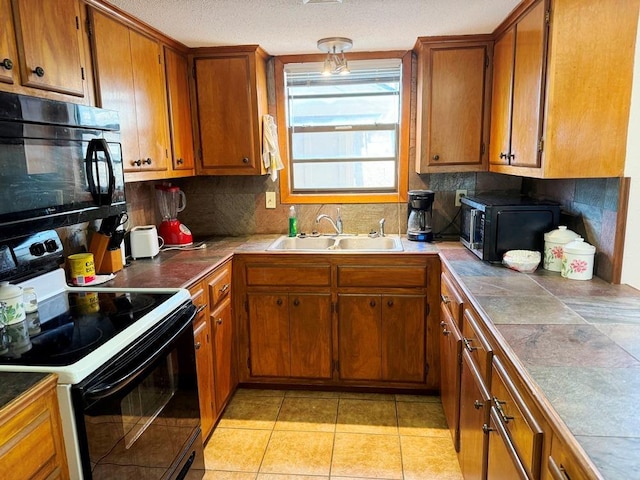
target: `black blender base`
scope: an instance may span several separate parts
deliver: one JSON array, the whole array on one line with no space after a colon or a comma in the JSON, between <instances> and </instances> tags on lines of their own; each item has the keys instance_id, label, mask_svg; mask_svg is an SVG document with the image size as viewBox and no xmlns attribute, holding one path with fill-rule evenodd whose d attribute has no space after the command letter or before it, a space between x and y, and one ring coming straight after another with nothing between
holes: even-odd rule
<instances>
[{"instance_id":1,"label":"black blender base","mask_svg":"<svg viewBox=\"0 0 640 480\"><path fill-rule=\"evenodd\" d=\"M433 242L433 234L430 230L430 232L407 232L407 239L412 241L427 242Z\"/></svg>"}]
</instances>

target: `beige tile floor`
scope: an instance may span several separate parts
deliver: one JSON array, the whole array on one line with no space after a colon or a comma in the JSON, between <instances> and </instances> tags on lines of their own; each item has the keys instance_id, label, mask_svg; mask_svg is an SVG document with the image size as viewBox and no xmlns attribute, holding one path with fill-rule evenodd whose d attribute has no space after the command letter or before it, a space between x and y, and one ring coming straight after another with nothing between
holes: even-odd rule
<instances>
[{"instance_id":1,"label":"beige tile floor","mask_svg":"<svg viewBox=\"0 0 640 480\"><path fill-rule=\"evenodd\" d=\"M372 479L409 480L462 480L457 459L443 413L439 397L405 395L239 389L235 394L205 447L205 460L207 471L203 480L368 480Z\"/></svg>"}]
</instances>

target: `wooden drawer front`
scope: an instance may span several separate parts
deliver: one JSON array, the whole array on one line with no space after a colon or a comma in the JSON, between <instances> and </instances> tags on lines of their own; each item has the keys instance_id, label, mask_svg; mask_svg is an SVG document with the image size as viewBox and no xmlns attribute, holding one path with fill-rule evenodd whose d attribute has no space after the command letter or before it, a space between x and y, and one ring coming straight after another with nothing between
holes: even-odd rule
<instances>
[{"instance_id":1,"label":"wooden drawer front","mask_svg":"<svg viewBox=\"0 0 640 480\"><path fill-rule=\"evenodd\" d=\"M454 282L446 272L441 273L441 302L447 307L459 328L461 327L461 321L463 313L463 302L462 298L455 287Z\"/></svg>"},{"instance_id":2,"label":"wooden drawer front","mask_svg":"<svg viewBox=\"0 0 640 480\"><path fill-rule=\"evenodd\" d=\"M492 395L492 405L498 413L505 428L530 478L539 478L540 473L541 453L543 434L542 430L527 407L498 358L494 358L493 362L491 391Z\"/></svg>"},{"instance_id":3,"label":"wooden drawer front","mask_svg":"<svg viewBox=\"0 0 640 480\"><path fill-rule=\"evenodd\" d=\"M462 336L463 349L466 349L475 363L483 380L488 387L491 385L491 365L493 352L491 347L480 330L474 315L469 309L465 309L463 317Z\"/></svg>"},{"instance_id":4,"label":"wooden drawer front","mask_svg":"<svg viewBox=\"0 0 640 480\"><path fill-rule=\"evenodd\" d=\"M220 269L220 270L209 283L209 296L212 307L217 305L230 294L231 286L231 265L228 263Z\"/></svg>"},{"instance_id":5,"label":"wooden drawer front","mask_svg":"<svg viewBox=\"0 0 640 480\"><path fill-rule=\"evenodd\" d=\"M208 296L207 298L204 282L198 282L189 288L192 300L197 310L196 317L194 320L194 325L196 325L205 318L204 316L206 312L205 311L208 305Z\"/></svg>"},{"instance_id":6,"label":"wooden drawer front","mask_svg":"<svg viewBox=\"0 0 640 480\"><path fill-rule=\"evenodd\" d=\"M268 265L247 265L246 269L248 286L278 286L282 285L301 286L329 286L331 280L330 265L303 265L270 266Z\"/></svg>"},{"instance_id":7,"label":"wooden drawer front","mask_svg":"<svg viewBox=\"0 0 640 480\"><path fill-rule=\"evenodd\" d=\"M1 478L34 478L38 479L51 478L67 478L66 466L63 453L56 441L62 435L56 420L52 415L57 415L57 403L54 389L29 404L0 427L0 437L3 443L0 447L0 470L8 475ZM60 466L65 465L64 472Z\"/></svg>"},{"instance_id":8,"label":"wooden drawer front","mask_svg":"<svg viewBox=\"0 0 640 480\"><path fill-rule=\"evenodd\" d=\"M338 266L338 286L343 287L425 287L427 282L427 266Z\"/></svg>"},{"instance_id":9,"label":"wooden drawer front","mask_svg":"<svg viewBox=\"0 0 640 480\"><path fill-rule=\"evenodd\" d=\"M485 430L488 434L488 449L487 470L485 478L488 480L498 479L513 480L532 480L528 473L513 445L498 412L493 406L490 411L490 421Z\"/></svg>"},{"instance_id":10,"label":"wooden drawer front","mask_svg":"<svg viewBox=\"0 0 640 480\"><path fill-rule=\"evenodd\" d=\"M547 460L547 466L549 474L548 478L552 480L587 480L594 477L587 474L581 465L569 453L561 442L559 438L554 435L551 444L551 453Z\"/></svg>"}]
</instances>

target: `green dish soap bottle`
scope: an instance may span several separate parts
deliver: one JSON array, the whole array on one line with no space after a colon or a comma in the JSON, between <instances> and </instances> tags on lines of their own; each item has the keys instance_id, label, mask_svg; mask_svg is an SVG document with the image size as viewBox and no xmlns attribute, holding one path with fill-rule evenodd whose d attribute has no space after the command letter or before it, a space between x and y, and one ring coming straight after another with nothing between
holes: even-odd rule
<instances>
[{"instance_id":1,"label":"green dish soap bottle","mask_svg":"<svg viewBox=\"0 0 640 480\"><path fill-rule=\"evenodd\" d=\"M296 211L294 206L291 206L289 210L289 223L288 236L291 237L296 237L298 232L297 229L297 218Z\"/></svg>"}]
</instances>

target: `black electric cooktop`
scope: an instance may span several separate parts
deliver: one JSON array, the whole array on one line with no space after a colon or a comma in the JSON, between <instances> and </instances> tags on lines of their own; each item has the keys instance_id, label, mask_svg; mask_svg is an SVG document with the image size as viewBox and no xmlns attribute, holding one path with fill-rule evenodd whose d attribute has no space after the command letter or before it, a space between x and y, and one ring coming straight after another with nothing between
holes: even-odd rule
<instances>
[{"instance_id":1,"label":"black electric cooktop","mask_svg":"<svg viewBox=\"0 0 640 480\"><path fill-rule=\"evenodd\" d=\"M111 339L171 297L172 293L106 292L64 292L39 303L37 314L27 314L27 318L24 322L14 325L7 325L5 335L0 347L0 364L21 365L63 366L73 364Z\"/></svg>"}]
</instances>

